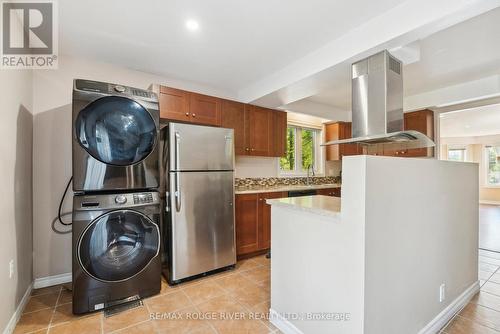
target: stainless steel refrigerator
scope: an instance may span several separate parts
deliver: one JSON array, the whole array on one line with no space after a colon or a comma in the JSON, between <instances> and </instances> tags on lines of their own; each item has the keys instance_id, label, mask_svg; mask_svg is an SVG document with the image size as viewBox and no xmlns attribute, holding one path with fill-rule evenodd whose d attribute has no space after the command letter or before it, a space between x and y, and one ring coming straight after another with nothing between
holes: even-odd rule
<instances>
[{"instance_id":1,"label":"stainless steel refrigerator","mask_svg":"<svg viewBox=\"0 0 500 334\"><path fill-rule=\"evenodd\" d=\"M162 131L163 139L163 158L162 185L164 189L165 216L163 224L165 273L170 284L175 284L184 279L232 266L236 263L234 212L234 151L233 130L229 129L170 122Z\"/></svg>"}]
</instances>

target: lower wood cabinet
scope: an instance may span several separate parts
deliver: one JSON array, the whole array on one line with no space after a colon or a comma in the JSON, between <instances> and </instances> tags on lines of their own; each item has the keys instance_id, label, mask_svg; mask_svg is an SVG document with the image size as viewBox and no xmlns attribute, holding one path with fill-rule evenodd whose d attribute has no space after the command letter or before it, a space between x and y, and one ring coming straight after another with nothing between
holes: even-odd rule
<instances>
[{"instance_id":1,"label":"lower wood cabinet","mask_svg":"<svg viewBox=\"0 0 500 334\"><path fill-rule=\"evenodd\" d=\"M259 194L242 194L240 195L236 195L235 208L236 245L237 255L252 253L258 251L258 241L259 231L258 220Z\"/></svg>"},{"instance_id":2,"label":"lower wood cabinet","mask_svg":"<svg viewBox=\"0 0 500 334\"><path fill-rule=\"evenodd\" d=\"M336 197L341 197L341 189L340 187L338 188L337 188L318 189L316 194L320 195Z\"/></svg>"},{"instance_id":3,"label":"lower wood cabinet","mask_svg":"<svg viewBox=\"0 0 500 334\"><path fill-rule=\"evenodd\" d=\"M248 194L240 194L236 195L235 219L236 231L236 245L237 255L240 256L266 250L270 248L271 234L271 206L265 203L266 199L287 197L287 192L270 192L272 193Z\"/></svg>"}]
</instances>

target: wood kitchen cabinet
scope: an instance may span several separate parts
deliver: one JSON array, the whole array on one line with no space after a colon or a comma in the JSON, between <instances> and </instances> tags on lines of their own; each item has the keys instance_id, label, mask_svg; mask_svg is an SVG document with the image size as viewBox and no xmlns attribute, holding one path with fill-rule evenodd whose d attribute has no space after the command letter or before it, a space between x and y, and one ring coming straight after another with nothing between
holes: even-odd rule
<instances>
[{"instance_id":1,"label":"wood kitchen cabinet","mask_svg":"<svg viewBox=\"0 0 500 334\"><path fill-rule=\"evenodd\" d=\"M153 85L149 88L155 90L159 96L160 120L165 121L177 121L196 124L207 125L234 129L235 154L257 156L280 157L285 155L286 147L286 139L287 117L286 112L261 107L237 102L163 86Z\"/></svg>"},{"instance_id":2,"label":"wood kitchen cabinet","mask_svg":"<svg viewBox=\"0 0 500 334\"><path fill-rule=\"evenodd\" d=\"M178 121L188 122L190 121L189 104L189 92L177 89L161 86L159 95L160 117L162 119L166 119Z\"/></svg>"},{"instance_id":3,"label":"wood kitchen cabinet","mask_svg":"<svg viewBox=\"0 0 500 334\"><path fill-rule=\"evenodd\" d=\"M245 147L246 149L245 126L245 104L233 101L227 100L222 100L222 111L221 126L225 128L230 128L234 129L234 137L235 155L246 155Z\"/></svg>"},{"instance_id":4,"label":"wood kitchen cabinet","mask_svg":"<svg viewBox=\"0 0 500 334\"><path fill-rule=\"evenodd\" d=\"M164 120L187 122L204 125L221 126L221 99L214 97L204 95L163 86L160 86L159 94L160 118Z\"/></svg>"},{"instance_id":5,"label":"wood kitchen cabinet","mask_svg":"<svg viewBox=\"0 0 500 334\"><path fill-rule=\"evenodd\" d=\"M287 121L286 112L278 111L256 106L230 101L223 101L222 106L222 110L221 123L223 127L232 128L235 130L235 155L242 155L278 157L285 155L286 143L286 131Z\"/></svg>"},{"instance_id":6,"label":"wood kitchen cabinet","mask_svg":"<svg viewBox=\"0 0 500 334\"><path fill-rule=\"evenodd\" d=\"M336 197L341 197L341 189L339 186L338 188L334 188L320 189L317 190L317 194L320 195Z\"/></svg>"},{"instance_id":7,"label":"wood kitchen cabinet","mask_svg":"<svg viewBox=\"0 0 500 334\"><path fill-rule=\"evenodd\" d=\"M416 130L426 135L434 141L434 115L432 110L423 110L405 113L404 114L404 130ZM387 156L406 157L434 157L434 148L406 148L404 142L400 145L386 145L383 149L383 155Z\"/></svg>"},{"instance_id":8,"label":"wood kitchen cabinet","mask_svg":"<svg viewBox=\"0 0 500 334\"><path fill-rule=\"evenodd\" d=\"M281 157L285 156L286 152L286 147L287 125L287 113L279 111L272 111L273 119L273 124L272 133L273 137L272 139L273 141L271 146L274 150L272 156Z\"/></svg>"},{"instance_id":9,"label":"wood kitchen cabinet","mask_svg":"<svg viewBox=\"0 0 500 334\"><path fill-rule=\"evenodd\" d=\"M412 112L404 113L404 130L415 130L420 132L426 135L434 141L434 114L432 110L425 109L425 110L416 111ZM426 148L408 149L403 152L403 156L414 157L434 157L434 148L432 147L430 148Z\"/></svg>"},{"instance_id":10,"label":"wood kitchen cabinet","mask_svg":"<svg viewBox=\"0 0 500 334\"><path fill-rule=\"evenodd\" d=\"M221 106L222 100L218 98L195 93L190 93L189 111L191 115L191 122L197 124L219 126L221 125Z\"/></svg>"},{"instance_id":11,"label":"wood kitchen cabinet","mask_svg":"<svg viewBox=\"0 0 500 334\"><path fill-rule=\"evenodd\" d=\"M236 215L236 244L237 254L239 257L258 252L264 252L270 248L271 234L271 206L265 203L267 199L287 197L287 192L270 192L272 193L248 194L240 194L236 195L236 205L235 209Z\"/></svg>"},{"instance_id":12,"label":"wood kitchen cabinet","mask_svg":"<svg viewBox=\"0 0 500 334\"><path fill-rule=\"evenodd\" d=\"M287 192L273 192L271 193L263 193L259 194L259 223L258 221L259 231L258 246L259 250L265 250L270 248L271 244L271 206L265 203L267 199L283 198L288 196Z\"/></svg>"},{"instance_id":13,"label":"wood kitchen cabinet","mask_svg":"<svg viewBox=\"0 0 500 334\"><path fill-rule=\"evenodd\" d=\"M344 139L352 138L352 126L351 122L337 122L333 123L329 123L325 124L325 142ZM343 156L355 155L362 154L362 149L359 145L355 144L340 144L338 145L334 145L326 146L326 160L330 161L335 160L341 160Z\"/></svg>"},{"instance_id":14,"label":"wood kitchen cabinet","mask_svg":"<svg viewBox=\"0 0 500 334\"><path fill-rule=\"evenodd\" d=\"M246 150L248 155L257 156L271 156L273 152L271 147L272 139L272 125L273 119L272 112L268 109L256 106L247 105L245 116L245 120L247 144Z\"/></svg>"},{"instance_id":15,"label":"wood kitchen cabinet","mask_svg":"<svg viewBox=\"0 0 500 334\"><path fill-rule=\"evenodd\" d=\"M259 216L258 212L259 204L259 194L242 194L236 195L235 208L236 247L237 256L255 252L259 249Z\"/></svg>"}]
</instances>

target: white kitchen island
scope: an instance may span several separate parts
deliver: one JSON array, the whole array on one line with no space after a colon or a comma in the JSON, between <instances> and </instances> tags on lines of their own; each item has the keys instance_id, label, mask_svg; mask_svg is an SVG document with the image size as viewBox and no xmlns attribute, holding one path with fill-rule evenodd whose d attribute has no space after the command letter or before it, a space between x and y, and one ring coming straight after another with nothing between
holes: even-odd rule
<instances>
[{"instance_id":1,"label":"white kitchen island","mask_svg":"<svg viewBox=\"0 0 500 334\"><path fill-rule=\"evenodd\" d=\"M343 170L342 199L323 196L300 197L268 200L272 207L271 320L283 333L334 334L378 333L382 334L435 333L479 290L478 273L478 170L476 164L433 160L366 156L344 157Z\"/></svg>"}]
</instances>

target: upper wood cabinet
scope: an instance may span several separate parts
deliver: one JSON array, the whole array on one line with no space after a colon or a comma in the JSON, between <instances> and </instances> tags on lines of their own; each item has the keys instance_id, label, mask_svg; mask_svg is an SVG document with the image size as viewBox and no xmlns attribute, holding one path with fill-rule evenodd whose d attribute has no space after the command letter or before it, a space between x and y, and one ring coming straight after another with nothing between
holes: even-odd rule
<instances>
[{"instance_id":1,"label":"upper wood cabinet","mask_svg":"<svg viewBox=\"0 0 500 334\"><path fill-rule=\"evenodd\" d=\"M426 109L424 110L416 111L412 112L404 113L404 130L415 130L420 132L426 135L434 141L434 114L432 110ZM434 148L432 147L430 148L426 148L408 149L403 151L403 156L414 157L434 157Z\"/></svg>"},{"instance_id":2,"label":"upper wood cabinet","mask_svg":"<svg viewBox=\"0 0 500 334\"><path fill-rule=\"evenodd\" d=\"M218 98L199 94L195 93L189 93L190 97L189 110L191 118L191 122L201 124L219 126L221 125L221 104L222 100Z\"/></svg>"},{"instance_id":3,"label":"upper wood cabinet","mask_svg":"<svg viewBox=\"0 0 500 334\"><path fill-rule=\"evenodd\" d=\"M271 144L273 140L272 127L273 118L272 113L269 109L251 105L247 105L245 116L246 117L245 121L247 130L247 145L246 150L249 155L262 156L270 156L274 153L271 147Z\"/></svg>"},{"instance_id":4,"label":"upper wood cabinet","mask_svg":"<svg viewBox=\"0 0 500 334\"><path fill-rule=\"evenodd\" d=\"M269 156L274 156L278 157L285 154L286 140L286 131L287 121L286 112L278 111L251 105L247 105L232 101L223 101L222 108L221 125L225 127L234 129L235 145L235 155Z\"/></svg>"},{"instance_id":5,"label":"upper wood cabinet","mask_svg":"<svg viewBox=\"0 0 500 334\"><path fill-rule=\"evenodd\" d=\"M221 99L214 97L204 95L185 91L168 87L160 86L159 102L160 106L160 119L187 122L205 125L220 126L221 122Z\"/></svg>"},{"instance_id":6,"label":"upper wood cabinet","mask_svg":"<svg viewBox=\"0 0 500 334\"><path fill-rule=\"evenodd\" d=\"M234 129L234 137L235 155L245 155L246 153L245 148L246 150L245 125L245 104L233 101L223 100L222 103L222 109L221 126L225 128L230 128Z\"/></svg>"},{"instance_id":7,"label":"upper wood cabinet","mask_svg":"<svg viewBox=\"0 0 500 334\"><path fill-rule=\"evenodd\" d=\"M278 157L284 156L286 148L286 139L287 117L286 112L269 109L237 102L163 86L153 85L154 89L159 92L160 118L166 121L177 121L205 125L218 126L234 129L235 155L244 155Z\"/></svg>"},{"instance_id":8,"label":"upper wood cabinet","mask_svg":"<svg viewBox=\"0 0 500 334\"><path fill-rule=\"evenodd\" d=\"M333 123L329 123L325 124L325 142L344 139L352 138L352 130L350 122L337 122ZM326 160L330 161L333 160L341 160L343 156L362 154L362 149L356 144L340 144L338 145L334 145L326 146Z\"/></svg>"},{"instance_id":9,"label":"upper wood cabinet","mask_svg":"<svg viewBox=\"0 0 500 334\"><path fill-rule=\"evenodd\" d=\"M161 86L160 89L159 99L160 113L160 118L165 119L187 122L191 121L190 120L189 105L189 92L177 89Z\"/></svg>"},{"instance_id":10,"label":"upper wood cabinet","mask_svg":"<svg viewBox=\"0 0 500 334\"><path fill-rule=\"evenodd\" d=\"M272 139L273 141L271 146L274 150L272 156L281 157L285 156L286 152L286 147L287 125L287 113L279 111L272 111L273 119L273 124L272 133L273 137Z\"/></svg>"},{"instance_id":11,"label":"upper wood cabinet","mask_svg":"<svg viewBox=\"0 0 500 334\"><path fill-rule=\"evenodd\" d=\"M404 130L416 130L426 135L434 141L434 115L432 110L425 109L423 110L404 113ZM383 155L387 156L406 157L434 157L434 148L416 148L412 149L406 148L404 143L398 146L388 146L383 148Z\"/></svg>"}]
</instances>

